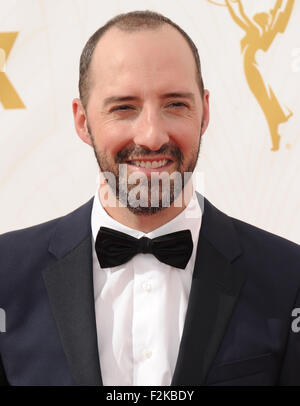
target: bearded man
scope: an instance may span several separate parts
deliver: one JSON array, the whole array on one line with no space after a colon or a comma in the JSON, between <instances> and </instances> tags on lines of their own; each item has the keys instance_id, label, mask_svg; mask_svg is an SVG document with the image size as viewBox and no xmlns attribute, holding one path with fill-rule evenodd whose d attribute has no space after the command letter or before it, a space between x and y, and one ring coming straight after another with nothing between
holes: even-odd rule
<instances>
[{"instance_id":1,"label":"bearded man","mask_svg":"<svg viewBox=\"0 0 300 406\"><path fill-rule=\"evenodd\" d=\"M99 166L100 185L92 199L69 215L32 227L0 236L0 306L5 310L7 319L6 332L0 336L0 379L2 384L25 385L300 385L300 337L292 327L292 311L300 307L300 254L298 245L225 215L194 190L192 174L196 166L201 139L209 123L209 91L204 89L198 52L193 42L180 27L162 15L147 11L138 11L117 16L102 27L89 39L82 53L80 64L79 97L73 101L74 124L79 137L93 148Z\"/></svg>"}]
</instances>

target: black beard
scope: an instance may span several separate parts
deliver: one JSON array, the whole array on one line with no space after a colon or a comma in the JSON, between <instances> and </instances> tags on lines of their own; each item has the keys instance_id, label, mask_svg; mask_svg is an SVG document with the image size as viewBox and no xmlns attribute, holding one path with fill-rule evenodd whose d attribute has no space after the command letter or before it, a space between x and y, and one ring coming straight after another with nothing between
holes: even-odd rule
<instances>
[{"instance_id":1,"label":"black beard","mask_svg":"<svg viewBox=\"0 0 300 406\"><path fill-rule=\"evenodd\" d=\"M109 177L105 178L107 183L113 192L116 198L121 204L129 209L133 214L143 216L148 215L152 215L169 207L183 190L196 166L199 154L201 141L201 135L200 138L197 152L192 153L192 159L185 171L182 173L183 165L183 155L181 151L177 146L168 144L164 145L157 151L152 151L146 148L138 146L127 147L119 151L115 157L115 162L116 166L112 167L107 158L106 154L98 151L95 144L94 138L90 130L89 126L87 126L92 143L95 157L102 173L106 172L114 174L116 183L112 184ZM159 180L159 192L156 188L156 193L159 193L159 201L157 206L151 206L151 181L148 180L148 206L141 205L137 207L133 206L129 198L131 189L132 190L140 184L128 184L127 179L120 177L119 164L123 164L131 158L153 157L164 154L171 157L176 164L176 172L180 173L181 179L181 189L174 187L174 180L170 180L170 187L168 191L168 206L164 205L166 197L163 195L162 186L162 180ZM191 173L187 176L184 176L184 173Z\"/></svg>"}]
</instances>

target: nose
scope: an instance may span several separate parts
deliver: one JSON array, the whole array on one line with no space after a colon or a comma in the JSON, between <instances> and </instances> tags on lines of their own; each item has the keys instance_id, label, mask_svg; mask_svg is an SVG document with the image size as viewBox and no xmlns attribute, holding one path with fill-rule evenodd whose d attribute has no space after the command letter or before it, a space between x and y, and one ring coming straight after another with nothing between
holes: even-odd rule
<instances>
[{"instance_id":1,"label":"nose","mask_svg":"<svg viewBox=\"0 0 300 406\"><path fill-rule=\"evenodd\" d=\"M135 144L145 147L151 150L156 151L160 149L163 145L169 143L169 136L162 119L159 113L154 110L149 108L149 109L142 112L136 124L134 140L133 140Z\"/></svg>"}]
</instances>

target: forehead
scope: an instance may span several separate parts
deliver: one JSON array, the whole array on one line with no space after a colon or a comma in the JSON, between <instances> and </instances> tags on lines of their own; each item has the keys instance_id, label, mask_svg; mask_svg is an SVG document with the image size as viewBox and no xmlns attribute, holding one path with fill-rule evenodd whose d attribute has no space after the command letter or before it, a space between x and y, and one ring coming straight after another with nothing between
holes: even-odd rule
<instances>
[{"instance_id":1,"label":"forehead","mask_svg":"<svg viewBox=\"0 0 300 406\"><path fill-rule=\"evenodd\" d=\"M144 29L139 31L127 32L114 27L108 30L99 41L95 49L90 68L90 77L91 89L96 88L106 92L128 86L137 87L146 89L147 85L151 84L152 88L158 87L167 88L180 85L184 87L190 87L197 86L196 79L196 65L192 51L184 37L173 27L166 24L156 29Z\"/></svg>"}]
</instances>

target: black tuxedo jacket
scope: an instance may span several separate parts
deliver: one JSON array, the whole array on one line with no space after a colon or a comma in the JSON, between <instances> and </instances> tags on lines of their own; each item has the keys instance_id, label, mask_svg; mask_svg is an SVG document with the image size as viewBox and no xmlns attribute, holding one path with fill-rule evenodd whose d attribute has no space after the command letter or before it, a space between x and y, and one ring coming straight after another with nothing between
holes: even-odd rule
<instances>
[{"instance_id":1,"label":"black tuxedo jacket","mask_svg":"<svg viewBox=\"0 0 300 406\"><path fill-rule=\"evenodd\" d=\"M232 218L219 211L205 199L203 216L191 289L185 323L172 385L300 385L300 334L292 331L292 310L300 307L300 249L298 245ZM66 216L29 228L4 234L0 238L0 307L6 311L6 332L0 333L0 383L15 385L102 385L101 370L97 346L92 273L92 237L90 220L93 198L85 204Z\"/></svg>"}]
</instances>

